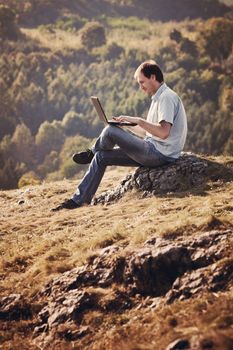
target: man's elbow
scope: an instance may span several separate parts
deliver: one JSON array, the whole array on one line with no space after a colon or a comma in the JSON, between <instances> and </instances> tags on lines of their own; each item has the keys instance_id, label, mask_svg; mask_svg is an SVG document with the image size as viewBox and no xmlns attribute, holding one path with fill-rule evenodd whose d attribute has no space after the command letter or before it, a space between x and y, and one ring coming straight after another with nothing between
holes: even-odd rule
<instances>
[{"instance_id":1,"label":"man's elbow","mask_svg":"<svg viewBox=\"0 0 233 350\"><path fill-rule=\"evenodd\" d=\"M166 139L169 137L170 133L170 131L166 132L168 131L164 131L161 136L161 139L165 140Z\"/></svg>"},{"instance_id":2,"label":"man's elbow","mask_svg":"<svg viewBox=\"0 0 233 350\"><path fill-rule=\"evenodd\" d=\"M165 124L165 122L160 126L162 126L161 131L161 139L165 140L166 139L169 137L171 129L171 124L166 122Z\"/></svg>"}]
</instances>

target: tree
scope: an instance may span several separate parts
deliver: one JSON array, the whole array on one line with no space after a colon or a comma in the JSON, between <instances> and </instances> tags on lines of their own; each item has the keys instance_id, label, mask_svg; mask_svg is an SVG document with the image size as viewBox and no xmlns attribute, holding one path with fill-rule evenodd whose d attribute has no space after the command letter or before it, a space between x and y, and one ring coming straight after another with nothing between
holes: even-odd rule
<instances>
[{"instance_id":1,"label":"tree","mask_svg":"<svg viewBox=\"0 0 233 350\"><path fill-rule=\"evenodd\" d=\"M227 58L230 54L232 49L232 43L233 23L233 19L221 18L211 18L205 22L204 27L199 36L199 41L201 49L209 55L212 59L216 59L220 61Z\"/></svg>"},{"instance_id":2,"label":"tree","mask_svg":"<svg viewBox=\"0 0 233 350\"><path fill-rule=\"evenodd\" d=\"M233 110L233 88L230 86L226 86L222 88L221 94L219 99L220 109L223 111L229 111L229 112Z\"/></svg>"},{"instance_id":3,"label":"tree","mask_svg":"<svg viewBox=\"0 0 233 350\"><path fill-rule=\"evenodd\" d=\"M43 122L40 127L36 136L36 144L38 148L38 161L40 161L44 159L44 157L52 151L59 151L64 140L64 135L62 127L60 122L54 120L51 124L47 121Z\"/></svg>"},{"instance_id":4,"label":"tree","mask_svg":"<svg viewBox=\"0 0 233 350\"><path fill-rule=\"evenodd\" d=\"M106 39L104 27L99 23L97 22L90 22L85 25L80 32L82 44L90 50L95 47L98 47L103 45L106 43Z\"/></svg>"},{"instance_id":5,"label":"tree","mask_svg":"<svg viewBox=\"0 0 233 350\"><path fill-rule=\"evenodd\" d=\"M66 138L66 139L59 156L61 177L63 178L64 177L69 178L73 176L79 172L87 168L86 165L81 165L77 166L72 160L72 154L82 150L91 146L92 140L86 138L82 136L77 135L70 137Z\"/></svg>"},{"instance_id":6,"label":"tree","mask_svg":"<svg viewBox=\"0 0 233 350\"><path fill-rule=\"evenodd\" d=\"M45 177L48 174L57 170L59 165L59 157L58 152L54 151L51 151L50 153L45 156L43 163L38 166L37 169L41 177Z\"/></svg>"},{"instance_id":7,"label":"tree","mask_svg":"<svg viewBox=\"0 0 233 350\"><path fill-rule=\"evenodd\" d=\"M64 129L67 136L75 135L76 134L85 135L88 128L89 127L87 122L82 114L80 115L74 111L70 111L66 113L62 121L62 125Z\"/></svg>"},{"instance_id":8,"label":"tree","mask_svg":"<svg viewBox=\"0 0 233 350\"><path fill-rule=\"evenodd\" d=\"M18 183L18 180L20 176L18 175L17 174L15 170L15 162L13 158L9 158L5 160L3 168L0 169L0 188L3 189L7 189L16 188Z\"/></svg>"},{"instance_id":9,"label":"tree","mask_svg":"<svg viewBox=\"0 0 233 350\"><path fill-rule=\"evenodd\" d=\"M31 167L34 162L34 158L35 148L34 138L31 133L30 129L24 124L18 124L14 132L12 139L14 146L16 157L17 162L21 163L21 162L26 164L27 166Z\"/></svg>"},{"instance_id":10,"label":"tree","mask_svg":"<svg viewBox=\"0 0 233 350\"><path fill-rule=\"evenodd\" d=\"M175 41L178 43L181 50L182 51L188 53L193 56L196 56L197 54L196 44L192 41L187 38L183 37L180 31L173 29L170 33L170 39Z\"/></svg>"},{"instance_id":11,"label":"tree","mask_svg":"<svg viewBox=\"0 0 233 350\"><path fill-rule=\"evenodd\" d=\"M3 40L10 40L15 41L19 39L20 33L19 29L16 24L15 22L16 16L13 10L11 10L8 6L0 5L0 38Z\"/></svg>"},{"instance_id":12,"label":"tree","mask_svg":"<svg viewBox=\"0 0 233 350\"><path fill-rule=\"evenodd\" d=\"M104 58L108 60L117 59L121 54L125 52L124 48L118 45L118 44L114 42L112 43L106 47L106 49L104 53Z\"/></svg>"},{"instance_id":13,"label":"tree","mask_svg":"<svg viewBox=\"0 0 233 350\"><path fill-rule=\"evenodd\" d=\"M180 31L179 31L175 29L173 29L170 33L169 35L171 40L173 40L177 42L178 44L183 38L183 37Z\"/></svg>"}]
</instances>

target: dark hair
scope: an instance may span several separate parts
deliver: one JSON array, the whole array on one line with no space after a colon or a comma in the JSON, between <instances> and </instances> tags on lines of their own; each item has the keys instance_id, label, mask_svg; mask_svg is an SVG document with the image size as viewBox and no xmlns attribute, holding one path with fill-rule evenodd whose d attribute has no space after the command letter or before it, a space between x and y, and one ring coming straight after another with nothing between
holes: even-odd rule
<instances>
[{"instance_id":1,"label":"dark hair","mask_svg":"<svg viewBox=\"0 0 233 350\"><path fill-rule=\"evenodd\" d=\"M146 61L141 64L137 69L135 73L134 77L137 78L138 74L142 72L145 77L150 78L152 74L156 76L156 80L160 83L164 81L163 73L162 72L160 68L156 63L155 61L149 60L151 61Z\"/></svg>"}]
</instances>

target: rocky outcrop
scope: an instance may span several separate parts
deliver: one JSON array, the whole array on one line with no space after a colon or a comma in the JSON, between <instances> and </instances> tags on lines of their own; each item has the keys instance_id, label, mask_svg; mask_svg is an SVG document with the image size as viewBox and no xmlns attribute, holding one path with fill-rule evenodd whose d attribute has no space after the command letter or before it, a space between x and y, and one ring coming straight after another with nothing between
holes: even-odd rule
<instances>
[{"instance_id":1,"label":"rocky outcrop","mask_svg":"<svg viewBox=\"0 0 233 350\"><path fill-rule=\"evenodd\" d=\"M144 247L123 254L120 247L114 246L105 248L97 255L91 256L85 265L65 273L48 284L40 294L39 298L47 301L38 316L38 320L34 333L35 341L45 347L51 340L62 339L68 341L79 339L94 331L89 326L82 322L87 312L94 311L105 313L112 312L119 313L131 308L136 307L146 299L147 305L155 308L162 304L186 299L196 294L206 291L215 291L226 290L232 286L233 268L232 263L227 260L218 264L219 260L224 258L232 238L232 228L208 231L196 237L184 240L181 236L175 239L152 238L145 242Z\"/></svg>"},{"instance_id":2,"label":"rocky outcrop","mask_svg":"<svg viewBox=\"0 0 233 350\"><path fill-rule=\"evenodd\" d=\"M11 295L4 297L0 300L0 320L9 321L25 319L28 319L32 317L32 312L31 307L20 294L11 294Z\"/></svg>"},{"instance_id":3,"label":"rocky outcrop","mask_svg":"<svg viewBox=\"0 0 233 350\"><path fill-rule=\"evenodd\" d=\"M140 191L143 193L143 197L167 193L187 190L199 185L204 181L205 172L208 166L207 160L190 153L185 153L174 163L156 168L151 168L139 167L133 174L129 174L125 177L117 188L111 191L108 191L94 198L93 203L94 205L99 203L106 204L118 200L128 191L135 189Z\"/></svg>"}]
</instances>

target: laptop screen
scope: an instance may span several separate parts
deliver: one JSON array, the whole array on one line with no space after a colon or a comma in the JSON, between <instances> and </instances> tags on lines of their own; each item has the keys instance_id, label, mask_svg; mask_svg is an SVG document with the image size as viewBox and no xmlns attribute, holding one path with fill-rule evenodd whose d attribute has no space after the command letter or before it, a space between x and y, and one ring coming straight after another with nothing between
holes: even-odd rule
<instances>
[{"instance_id":1,"label":"laptop screen","mask_svg":"<svg viewBox=\"0 0 233 350\"><path fill-rule=\"evenodd\" d=\"M96 110L99 117L103 122L107 124L108 122L107 118L98 98L99 97L93 96L91 96L91 100Z\"/></svg>"}]
</instances>

